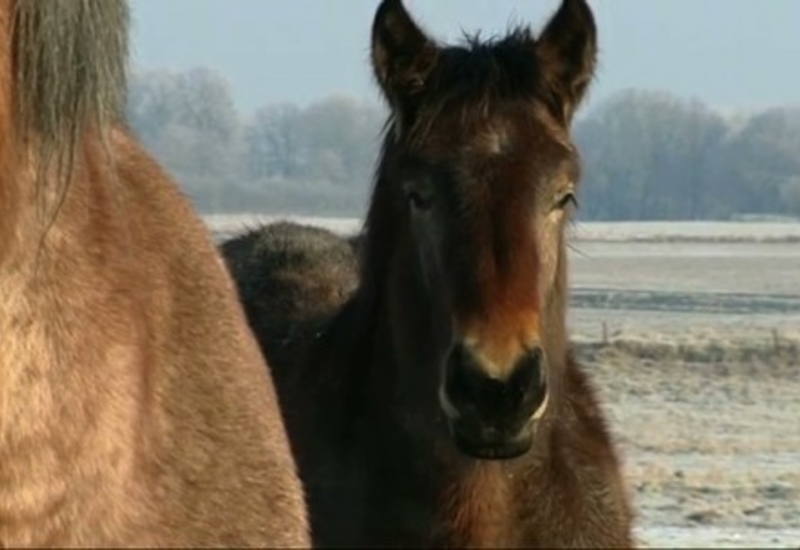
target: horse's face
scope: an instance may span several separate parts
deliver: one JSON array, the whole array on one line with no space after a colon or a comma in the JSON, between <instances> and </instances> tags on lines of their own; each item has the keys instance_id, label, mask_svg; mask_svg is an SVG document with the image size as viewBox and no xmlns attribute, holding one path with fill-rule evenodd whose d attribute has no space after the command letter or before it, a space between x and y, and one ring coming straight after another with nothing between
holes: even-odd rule
<instances>
[{"instance_id":1,"label":"horse's face","mask_svg":"<svg viewBox=\"0 0 800 550\"><path fill-rule=\"evenodd\" d=\"M562 247L564 229L574 202L577 178L576 161L566 146L557 140L524 109L510 111L508 118L491 118L483 128L461 134L455 121L443 121L430 138L449 142L442 157L410 161L400 185L414 255L434 317L447 325L434 332L442 337L436 344L446 349L439 391L440 402L451 423L452 432L461 450L482 457L501 457L522 453L530 446L534 423L545 411L547 403L548 358L541 328L546 321L543 308L552 295Z\"/></svg>"},{"instance_id":2,"label":"horse's face","mask_svg":"<svg viewBox=\"0 0 800 550\"><path fill-rule=\"evenodd\" d=\"M594 28L588 7L581 1L566 0L538 42L520 34L490 45L441 49L426 39L397 1L386 0L379 10L375 23L373 49L376 72L394 111L395 135L387 138L382 177L391 178L394 205L407 231L406 246L427 295L431 318L437 319L435 346L442 357L438 396L456 444L464 453L481 458L510 458L528 451L537 421L547 411L549 379L558 373L549 367L545 307L552 298L563 253L563 233L574 201L578 179L578 160L567 129L594 62Z\"/></svg>"}]
</instances>

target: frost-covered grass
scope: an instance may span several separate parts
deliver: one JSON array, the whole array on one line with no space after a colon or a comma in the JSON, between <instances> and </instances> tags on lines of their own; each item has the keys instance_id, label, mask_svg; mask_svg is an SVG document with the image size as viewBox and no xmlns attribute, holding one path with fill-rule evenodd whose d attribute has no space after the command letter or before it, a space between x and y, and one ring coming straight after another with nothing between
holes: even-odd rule
<instances>
[{"instance_id":1,"label":"frost-covered grass","mask_svg":"<svg viewBox=\"0 0 800 550\"><path fill-rule=\"evenodd\" d=\"M617 335L606 342L574 336L573 341L580 352L593 355L617 353L626 355L629 359L641 359L660 362L669 361L677 361L702 364L757 363L770 363L800 370L800 337L779 336L773 340L755 337L736 339L729 338L719 335L714 338L706 339L689 335L668 339L654 335L643 335L631 336Z\"/></svg>"},{"instance_id":2,"label":"frost-covered grass","mask_svg":"<svg viewBox=\"0 0 800 550\"><path fill-rule=\"evenodd\" d=\"M671 539L659 538L660 528L668 527L697 533L698 540L710 544L708 529L725 529L727 533L750 532L742 541L762 545L753 533L771 533L770 538L785 544L792 540L780 531L800 528L800 511L795 504L800 497L800 423L796 422L800 403L800 340L786 340L776 348L768 342L742 335L731 338L685 334L670 340L659 334L617 335L607 343L577 340L577 353L600 395L625 461L625 472L642 528L653 535L647 539L656 547Z\"/></svg>"},{"instance_id":3,"label":"frost-covered grass","mask_svg":"<svg viewBox=\"0 0 800 550\"><path fill-rule=\"evenodd\" d=\"M692 528L676 527L651 526L640 530L639 535L643 542L642 548L683 548L687 549L708 548L739 548L743 549L762 548L779 548L800 549L800 529L733 528L727 527L696 527Z\"/></svg>"}]
</instances>

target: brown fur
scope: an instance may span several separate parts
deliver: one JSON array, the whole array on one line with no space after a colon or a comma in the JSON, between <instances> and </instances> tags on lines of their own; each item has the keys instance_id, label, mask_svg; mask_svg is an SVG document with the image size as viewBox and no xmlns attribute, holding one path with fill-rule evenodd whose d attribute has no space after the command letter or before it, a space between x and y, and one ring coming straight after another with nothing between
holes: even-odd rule
<instances>
[{"instance_id":1,"label":"brown fur","mask_svg":"<svg viewBox=\"0 0 800 550\"><path fill-rule=\"evenodd\" d=\"M289 222L277 222L256 228L229 239L219 246L229 269L238 285L238 291L249 322L264 352L271 362L282 364L296 353L295 345L305 338L313 337L331 316L353 293L357 287L358 275L354 244L325 229ZM275 376L286 374L283 369L275 369ZM280 387L281 381L275 380Z\"/></svg>"},{"instance_id":2,"label":"brown fur","mask_svg":"<svg viewBox=\"0 0 800 550\"><path fill-rule=\"evenodd\" d=\"M383 0L374 19L372 53L376 78L392 108L365 229L359 240L361 269L358 290L318 333L295 342L296 352L272 363L286 420L307 494L315 544L319 546L360 547L631 547L633 517L617 454L591 383L570 354L566 335L567 264L565 229L570 217L570 196L577 191L579 160L569 134L570 122L593 74L596 45L594 21L585 0L565 0L537 40L524 28L501 39L450 47L437 46L415 25L399 0ZM498 380L511 375L526 346L539 345L544 354L549 403L529 420L535 431L529 451L508 460L479 460L459 450L448 428L453 416L438 397L454 346L467 344L476 353L476 366ZM272 275L268 272L236 276L240 288ZM320 276L300 262L294 264L294 280ZM500 132L500 147L486 143L487 132ZM297 286L299 303L310 305Z\"/></svg>"},{"instance_id":3,"label":"brown fur","mask_svg":"<svg viewBox=\"0 0 800 550\"><path fill-rule=\"evenodd\" d=\"M309 536L302 492L264 360L247 325L232 283L204 225L184 196L123 125L128 6L116 0L0 0L0 84L0 361L0 546L308 546Z\"/></svg>"}]
</instances>

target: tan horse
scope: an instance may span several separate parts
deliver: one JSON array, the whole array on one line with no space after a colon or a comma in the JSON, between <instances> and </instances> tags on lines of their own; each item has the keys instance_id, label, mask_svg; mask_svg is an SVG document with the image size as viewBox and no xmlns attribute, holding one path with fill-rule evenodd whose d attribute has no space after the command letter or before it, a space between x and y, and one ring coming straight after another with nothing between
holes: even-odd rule
<instances>
[{"instance_id":1,"label":"tan horse","mask_svg":"<svg viewBox=\"0 0 800 550\"><path fill-rule=\"evenodd\" d=\"M571 122L593 75L596 53L596 27L585 0L565 0L537 39L525 28L498 39L445 47L434 42L415 24L399 0L383 0L373 25L372 59L375 76L392 110L365 228L359 240L361 270L355 295L345 302L345 285L325 307L336 311L322 329L297 333L292 353L271 363L294 451L307 492L314 539L318 546L365 547L632 547L632 513L617 454L593 388L569 350L566 328L567 288L566 228L573 210L579 182L579 156L570 136ZM310 322L317 313L313 279L335 289L339 283L324 273L351 269L346 257L309 261L300 245L295 259L257 271L237 271L237 283L242 289L294 280L293 287L283 289ZM271 306L258 313L257 294L242 293L257 331L284 331ZM252 255L274 256L280 244L264 242ZM305 316L294 309L292 323ZM261 342L270 342L270 334L259 334Z\"/></svg>"},{"instance_id":2,"label":"tan horse","mask_svg":"<svg viewBox=\"0 0 800 550\"><path fill-rule=\"evenodd\" d=\"M309 546L308 524L301 490L266 365L235 296L235 289L203 223L171 180L124 126L129 11L121 0L0 0L0 373L0 546L115 546Z\"/></svg>"}]
</instances>

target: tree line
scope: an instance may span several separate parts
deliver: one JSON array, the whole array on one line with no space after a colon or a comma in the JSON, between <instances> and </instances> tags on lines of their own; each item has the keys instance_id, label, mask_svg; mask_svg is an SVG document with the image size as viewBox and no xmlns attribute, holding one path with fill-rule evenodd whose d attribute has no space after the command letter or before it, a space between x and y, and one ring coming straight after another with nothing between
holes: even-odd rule
<instances>
[{"instance_id":1,"label":"tree line","mask_svg":"<svg viewBox=\"0 0 800 550\"><path fill-rule=\"evenodd\" d=\"M134 74L129 93L129 114L132 127L203 212L251 212L332 215L361 215L367 203L385 115L384 107L347 97L331 96L303 108L290 103L265 105L246 118L236 110L227 80L209 69L197 69L182 73L155 71ZM632 90L619 93L576 120L573 132L581 154L583 171L579 218L586 220L658 220L728 219L743 215L779 215L800 217L800 107L775 107L753 114L725 116L700 102L657 92Z\"/></svg>"}]
</instances>

